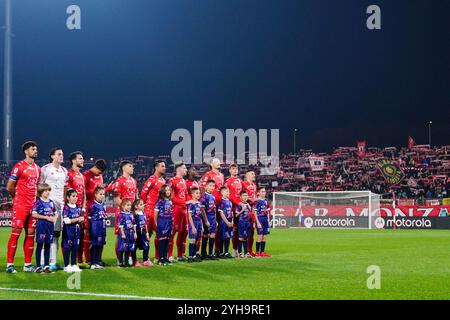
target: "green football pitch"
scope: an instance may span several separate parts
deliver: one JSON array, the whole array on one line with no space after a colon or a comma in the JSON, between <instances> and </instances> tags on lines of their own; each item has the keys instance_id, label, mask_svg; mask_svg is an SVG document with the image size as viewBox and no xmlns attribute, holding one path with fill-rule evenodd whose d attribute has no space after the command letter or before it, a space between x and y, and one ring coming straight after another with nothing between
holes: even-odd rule
<instances>
[{"instance_id":1,"label":"green football pitch","mask_svg":"<svg viewBox=\"0 0 450 320\"><path fill-rule=\"evenodd\" d=\"M104 251L104 260L111 266L103 270L83 270L79 279L80 289L70 289L67 285L69 275L61 271L51 274L31 274L22 272L23 254L21 246L17 249L16 266L19 272L13 275L5 273L6 247L10 229L3 227L0 231L0 299L108 299L153 298L218 299L450 299L450 230L350 230L280 229L272 230L267 247L273 258L235 259L203 262L194 264L180 263L163 267L159 266L122 269L115 266L113 229L108 230L109 241ZM367 279L371 276L367 268L373 265L380 267L380 289L367 289ZM68 283L77 283L73 278Z\"/></svg>"}]
</instances>

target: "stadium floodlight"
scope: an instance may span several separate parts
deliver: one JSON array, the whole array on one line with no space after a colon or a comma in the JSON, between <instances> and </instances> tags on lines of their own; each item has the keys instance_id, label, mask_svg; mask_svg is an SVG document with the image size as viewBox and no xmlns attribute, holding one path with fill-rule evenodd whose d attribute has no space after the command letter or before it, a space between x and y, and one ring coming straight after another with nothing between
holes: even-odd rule
<instances>
[{"instance_id":1,"label":"stadium floodlight","mask_svg":"<svg viewBox=\"0 0 450 320\"><path fill-rule=\"evenodd\" d=\"M3 115L4 119L3 144L3 155L4 159L8 164L12 159L12 90L11 71L12 65L12 50L11 45L12 29L11 0L5 0L5 20L4 59L4 86Z\"/></svg>"},{"instance_id":2,"label":"stadium floodlight","mask_svg":"<svg viewBox=\"0 0 450 320\"><path fill-rule=\"evenodd\" d=\"M432 121L430 121L428 122L429 140L429 145L430 149L432 148L431 133L431 129Z\"/></svg>"},{"instance_id":3,"label":"stadium floodlight","mask_svg":"<svg viewBox=\"0 0 450 320\"><path fill-rule=\"evenodd\" d=\"M271 224L273 228L280 227L332 228L366 228L370 229L375 228L384 228L384 221L380 216L380 196L369 191L320 191L316 192L273 192Z\"/></svg>"}]
</instances>

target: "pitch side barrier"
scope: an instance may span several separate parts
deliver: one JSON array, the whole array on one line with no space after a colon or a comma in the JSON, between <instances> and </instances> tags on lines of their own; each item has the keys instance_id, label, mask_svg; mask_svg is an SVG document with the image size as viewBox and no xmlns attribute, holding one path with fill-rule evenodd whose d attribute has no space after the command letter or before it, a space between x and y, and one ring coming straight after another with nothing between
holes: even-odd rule
<instances>
[{"instance_id":1,"label":"pitch side barrier","mask_svg":"<svg viewBox=\"0 0 450 320\"><path fill-rule=\"evenodd\" d=\"M363 191L355 192L285 192L275 193L271 205L271 228L325 228L350 229L450 229L450 205L403 205L399 206L393 203L389 205L381 205L376 195Z\"/></svg>"}]
</instances>

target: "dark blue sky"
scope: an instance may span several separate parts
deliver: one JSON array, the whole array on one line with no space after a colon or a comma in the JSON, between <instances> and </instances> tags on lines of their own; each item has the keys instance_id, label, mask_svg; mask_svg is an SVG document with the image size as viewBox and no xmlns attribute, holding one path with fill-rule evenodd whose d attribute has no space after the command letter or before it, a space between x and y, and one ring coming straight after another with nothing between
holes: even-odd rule
<instances>
[{"instance_id":1,"label":"dark blue sky","mask_svg":"<svg viewBox=\"0 0 450 320\"><path fill-rule=\"evenodd\" d=\"M404 146L408 135L412 135L418 143L428 143L427 121L433 119L433 144L449 144L450 94L450 0L410 1L263 0L13 0L13 86L15 158L21 157L19 145L28 138L38 141L43 157L53 145L60 145L68 152L79 149L97 157L111 158L124 155L169 153L174 144L169 136L175 128L193 128L193 120L203 120L204 128L280 128L282 152L292 150L292 131L296 126L300 131L298 146L326 151L340 145L354 145L357 139L366 139L369 146ZM66 30L66 7L77 3L82 9L82 31ZM371 4L380 5L382 12L382 30L370 31L366 28L366 7Z\"/></svg>"}]
</instances>

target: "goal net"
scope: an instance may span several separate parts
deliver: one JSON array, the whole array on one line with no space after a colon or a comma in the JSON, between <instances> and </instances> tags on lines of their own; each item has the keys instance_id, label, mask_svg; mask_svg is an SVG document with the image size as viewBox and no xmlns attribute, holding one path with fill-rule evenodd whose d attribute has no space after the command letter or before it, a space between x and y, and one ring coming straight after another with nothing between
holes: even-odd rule
<instances>
[{"instance_id":1,"label":"goal net","mask_svg":"<svg viewBox=\"0 0 450 320\"><path fill-rule=\"evenodd\" d=\"M377 219L380 215L380 196L369 191L324 191L322 192L274 192L273 195L271 224L273 228L282 227L330 228L381 228L379 224L383 223L382 219Z\"/></svg>"}]
</instances>

